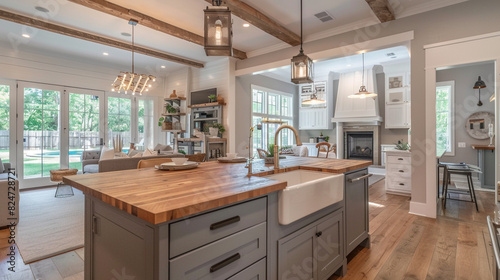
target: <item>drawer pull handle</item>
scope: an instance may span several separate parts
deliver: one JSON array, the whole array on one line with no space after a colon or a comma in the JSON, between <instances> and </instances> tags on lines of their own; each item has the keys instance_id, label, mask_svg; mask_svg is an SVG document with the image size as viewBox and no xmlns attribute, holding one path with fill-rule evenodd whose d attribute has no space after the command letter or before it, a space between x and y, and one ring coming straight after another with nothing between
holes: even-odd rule
<instances>
[{"instance_id":1,"label":"drawer pull handle","mask_svg":"<svg viewBox=\"0 0 500 280\"><path fill-rule=\"evenodd\" d=\"M368 174L352 179L348 179L348 182L351 183L362 180L364 179L372 176L372 174Z\"/></svg>"},{"instance_id":2,"label":"drawer pull handle","mask_svg":"<svg viewBox=\"0 0 500 280\"><path fill-rule=\"evenodd\" d=\"M403 158L398 158L398 160L403 160Z\"/></svg>"},{"instance_id":3,"label":"drawer pull handle","mask_svg":"<svg viewBox=\"0 0 500 280\"><path fill-rule=\"evenodd\" d=\"M404 170L399 170L400 173L404 173Z\"/></svg>"},{"instance_id":4,"label":"drawer pull handle","mask_svg":"<svg viewBox=\"0 0 500 280\"><path fill-rule=\"evenodd\" d=\"M239 253L235 253L237 254L231 256L224 260L218 263L211 266L210 271L212 273L232 263L237 260L241 257Z\"/></svg>"},{"instance_id":5,"label":"drawer pull handle","mask_svg":"<svg viewBox=\"0 0 500 280\"><path fill-rule=\"evenodd\" d=\"M406 184L402 183L399 183L400 186L404 186Z\"/></svg>"},{"instance_id":6,"label":"drawer pull handle","mask_svg":"<svg viewBox=\"0 0 500 280\"><path fill-rule=\"evenodd\" d=\"M320 231L315 234L318 238L319 237L322 235L322 231Z\"/></svg>"},{"instance_id":7,"label":"drawer pull handle","mask_svg":"<svg viewBox=\"0 0 500 280\"><path fill-rule=\"evenodd\" d=\"M240 221L240 216L236 216L229 218L225 220L215 223L214 223L210 225L210 230L214 230Z\"/></svg>"}]
</instances>

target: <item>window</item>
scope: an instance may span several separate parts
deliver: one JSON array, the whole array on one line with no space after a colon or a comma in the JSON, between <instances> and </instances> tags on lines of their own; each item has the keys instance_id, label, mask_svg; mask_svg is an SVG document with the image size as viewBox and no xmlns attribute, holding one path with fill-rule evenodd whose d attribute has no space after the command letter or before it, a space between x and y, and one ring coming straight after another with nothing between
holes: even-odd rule
<instances>
[{"instance_id":1,"label":"window","mask_svg":"<svg viewBox=\"0 0 500 280\"><path fill-rule=\"evenodd\" d=\"M268 150L268 145L274 143L274 138L277 128L282 124L286 124L293 125L293 95L291 94L277 91L252 85L252 126L262 124L262 129L260 130L255 129L253 135L253 148L255 152L257 148L261 149ZM291 146L294 142L293 132L290 130L282 130L280 133L280 138L278 142L279 146Z\"/></svg>"},{"instance_id":2,"label":"window","mask_svg":"<svg viewBox=\"0 0 500 280\"><path fill-rule=\"evenodd\" d=\"M124 145L131 142L131 111L132 113L131 105L132 101L130 98L108 97L108 146L113 148L113 140L116 136L120 135L122 137Z\"/></svg>"},{"instance_id":3,"label":"window","mask_svg":"<svg viewBox=\"0 0 500 280\"><path fill-rule=\"evenodd\" d=\"M437 150L444 150L446 151L445 155L454 156L454 131L453 127L454 123L454 81L447 81L445 82L440 82L436 83L436 144Z\"/></svg>"}]
</instances>

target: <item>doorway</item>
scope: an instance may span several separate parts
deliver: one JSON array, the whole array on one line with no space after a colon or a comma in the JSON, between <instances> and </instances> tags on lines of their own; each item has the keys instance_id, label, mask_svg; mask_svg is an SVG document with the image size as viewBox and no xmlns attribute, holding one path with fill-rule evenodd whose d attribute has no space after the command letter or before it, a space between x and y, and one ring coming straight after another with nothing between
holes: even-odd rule
<instances>
[{"instance_id":1,"label":"doorway","mask_svg":"<svg viewBox=\"0 0 500 280\"><path fill-rule=\"evenodd\" d=\"M411 210L419 210L413 212L430 217L436 217L438 204L436 178L437 176L436 169L436 83L437 71L448 66L469 64L486 61L494 61L494 81L497 80L497 76L500 72L499 66L500 52L491 46L500 45L500 33L493 33L479 36L424 46L425 51L426 77L426 105L425 136L428 148L424 156L426 164L426 201L416 209L416 205L410 205ZM499 171L498 158L499 152L497 148L495 151L495 182L498 182L498 169ZM499 103L498 98L494 101L495 115L497 114ZM495 94L498 90L498 85L495 81L492 88ZM494 123L494 131L498 131L499 123ZM498 146L499 142L495 136L494 143Z\"/></svg>"},{"instance_id":2,"label":"doorway","mask_svg":"<svg viewBox=\"0 0 500 280\"><path fill-rule=\"evenodd\" d=\"M471 167L479 167L480 172L473 172L472 180L479 206L479 211L492 210L495 202L494 194L495 186L495 160L494 145L490 145L489 131L493 132L495 121L495 104L493 99L495 84L495 61L489 61L443 67L436 70L436 144L437 150L446 151L440 159L441 162L452 163L465 163ZM450 192L449 198L470 200L469 195L460 193L468 190L468 185L467 177L454 173L451 177ZM473 205L460 205L466 202L459 202L447 201L447 212L442 209L439 213L446 215L454 211L450 208L466 207L475 212ZM481 84L481 88L474 89L476 84ZM439 178L443 179L443 175L439 173ZM479 192L488 192L491 194L483 194Z\"/></svg>"},{"instance_id":3,"label":"doorway","mask_svg":"<svg viewBox=\"0 0 500 280\"><path fill-rule=\"evenodd\" d=\"M72 88L53 85L25 82L18 82L17 102L18 106L17 142L17 166L16 170L17 176L22 184L23 188L50 185L50 170L64 168L81 168L80 159L82 152L88 149L94 149L98 147L103 137L102 120L99 113L103 111L103 92Z\"/></svg>"}]
</instances>

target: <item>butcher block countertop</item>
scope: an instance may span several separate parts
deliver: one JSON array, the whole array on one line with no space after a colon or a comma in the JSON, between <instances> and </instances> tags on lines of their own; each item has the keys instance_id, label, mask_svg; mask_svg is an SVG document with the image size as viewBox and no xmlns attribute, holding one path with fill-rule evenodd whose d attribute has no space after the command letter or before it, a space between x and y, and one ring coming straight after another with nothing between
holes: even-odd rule
<instances>
[{"instance_id":1,"label":"butcher block countertop","mask_svg":"<svg viewBox=\"0 0 500 280\"><path fill-rule=\"evenodd\" d=\"M264 165L263 161L255 160L253 176L248 177L245 163L235 163L203 162L195 169L179 171L163 171L152 168L139 169L69 176L63 177L63 182L80 190L85 194L93 197L153 224L158 224L204 211L273 192L286 188L287 183L258 177L273 173L273 165ZM368 161L307 158L306 157L290 157L280 160L280 172L284 172L299 169L315 170L324 172L343 173L367 167L372 163Z\"/></svg>"}]
</instances>

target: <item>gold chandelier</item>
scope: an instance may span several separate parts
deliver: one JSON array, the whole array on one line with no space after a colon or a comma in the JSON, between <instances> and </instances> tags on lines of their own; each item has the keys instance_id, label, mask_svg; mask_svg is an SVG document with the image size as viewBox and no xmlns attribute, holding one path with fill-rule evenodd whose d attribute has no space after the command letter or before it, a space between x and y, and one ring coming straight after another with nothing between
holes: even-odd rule
<instances>
[{"instance_id":1,"label":"gold chandelier","mask_svg":"<svg viewBox=\"0 0 500 280\"><path fill-rule=\"evenodd\" d=\"M112 88L111 91L116 92L122 92L122 91L126 94L130 93L133 95L137 94L142 95L143 91L148 91L152 87L152 83L157 79L152 75L140 74L136 74L134 70L134 27L137 25L138 21L131 19L128 24L132 25L132 72L122 72L117 76L112 84Z\"/></svg>"}]
</instances>

